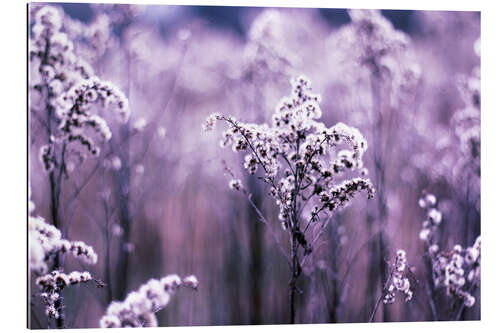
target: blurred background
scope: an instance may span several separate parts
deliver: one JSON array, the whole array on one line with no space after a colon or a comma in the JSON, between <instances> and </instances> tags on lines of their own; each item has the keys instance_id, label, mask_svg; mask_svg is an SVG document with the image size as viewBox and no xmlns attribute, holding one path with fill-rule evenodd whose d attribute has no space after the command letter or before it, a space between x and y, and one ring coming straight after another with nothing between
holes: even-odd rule
<instances>
[{"instance_id":1,"label":"blurred background","mask_svg":"<svg viewBox=\"0 0 500 333\"><path fill-rule=\"evenodd\" d=\"M382 305L377 314L376 321L411 321L434 320L424 283L430 273L424 263L425 246L418 236L427 213L417 203L423 192L435 194L442 217L439 246L450 249L456 244L469 247L480 233L479 90L470 80L479 80L480 50L480 13L382 10L380 16L389 26L379 42L384 43L398 30L407 41L404 51L389 54L383 62L388 74L381 75L375 91L370 68L359 62L356 53L363 41L345 33L353 20L346 9L317 9L155 5L151 6L53 3L63 14L63 30L74 45L74 53L89 63L96 75L117 85L129 99L131 116L125 125L108 121L114 135L98 157L68 161L68 175L62 183L60 205L63 236L72 240L81 240L92 246L100 257L97 265L88 268L69 258L64 264L67 270L88 270L107 284L105 288L84 285L64 290L67 327L96 327L111 300L120 300L151 278L159 278L171 273L196 275L201 283L197 292L181 289L158 315L159 326L273 324L289 322L288 288L289 270L274 241L243 194L229 189L230 176L223 167L226 163L252 193L255 201L285 245L288 237L280 228L278 209L264 186L242 168L243 157L219 146L220 128L207 134L200 126L211 112L219 112L249 122L269 122L279 99L290 94L289 79L302 73L311 79L313 92L322 94L322 120L328 127L338 122L359 128L369 143L364 162L378 195L371 201L361 197L336 214L307 263L298 284L303 291L297 301L297 323L367 322L381 291L381 260L390 261L397 249L405 249L415 275L413 300L407 303L399 296L393 305ZM30 109L29 176L37 214L51 220L50 184L39 157L39 150L48 140L36 110ZM453 304L443 291L435 293L435 301L440 309L439 320L451 320ZM30 319L33 328L45 327L44 306L33 296ZM479 289L475 291L476 305L465 310L459 319L480 319ZM479 111L472 125L460 123L458 114L473 107ZM29 4L30 26L35 12L44 4ZM30 105L39 103L35 93L30 91Z\"/></svg>"}]
</instances>

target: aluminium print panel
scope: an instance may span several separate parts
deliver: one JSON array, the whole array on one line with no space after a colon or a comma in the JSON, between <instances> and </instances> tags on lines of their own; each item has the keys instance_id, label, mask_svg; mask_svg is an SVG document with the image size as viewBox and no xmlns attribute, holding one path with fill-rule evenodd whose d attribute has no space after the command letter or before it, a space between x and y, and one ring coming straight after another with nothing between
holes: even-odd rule
<instances>
[{"instance_id":1,"label":"aluminium print panel","mask_svg":"<svg viewBox=\"0 0 500 333\"><path fill-rule=\"evenodd\" d=\"M452 11L194 6L66 3L29 3L28 8L28 126L29 130L28 267L28 327L35 329L319 323L351 323L480 320L481 219L480 200L480 13Z\"/></svg>"}]
</instances>

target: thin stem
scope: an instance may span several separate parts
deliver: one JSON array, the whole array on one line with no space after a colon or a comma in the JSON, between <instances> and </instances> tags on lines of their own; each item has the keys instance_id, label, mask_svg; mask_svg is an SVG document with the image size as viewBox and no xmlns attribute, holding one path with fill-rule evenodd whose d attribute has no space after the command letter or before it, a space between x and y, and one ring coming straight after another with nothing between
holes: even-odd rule
<instances>
[{"instance_id":1,"label":"thin stem","mask_svg":"<svg viewBox=\"0 0 500 333\"><path fill-rule=\"evenodd\" d=\"M297 198L300 188L299 190L298 168L296 168L294 174L294 180L293 203L293 207L290 230L292 237L291 251L292 261L292 265L291 278L289 287L290 299L290 314L291 316L290 323L293 324L295 323L295 294L297 289L296 286L297 279L300 275L301 267L298 257L298 244L297 235L300 233L299 224L297 213ZM298 135L296 142L296 156L298 156L300 143L300 138Z\"/></svg>"},{"instance_id":2,"label":"thin stem","mask_svg":"<svg viewBox=\"0 0 500 333\"><path fill-rule=\"evenodd\" d=\"M311 250L317 241L324 231L326 226L330 221L333 216L332 214L322 225L320 230L313 239L311 243L310 244ZM300 265L302 268L306 260L309 256L308 254L305 254L300 264Z\"/></svg>"},{"instance_id":3,"label":"thin stem","mask_svg":"<svg viewBox=\"0 0 500 333\"><path fill-rule=\"evenodd\" d=\"M292 264L291 277L289 285L290 312L290 324L295 324L295 301L296 283L298 275L297 248L297 242L296 237L294 233L292 233L292 248L291 246Z\"/></svg>"},{"instance_id":4,"label":"thin stem","mask_svg":"<svg viewBox=\"0 0 500 333\"><path fill-rule=\"evenodd\" d=\"M381 294L377 301L375 306L370 317L369 321L368 321L369 323L373 322L376 312L380 303L384 297L385 296L384 293L387 289L390 282L392 275L392 271L391 273L388 277L385 283Z\"/></svg>"},{"instance_id":5,"label":"thin stem","mask_svg":"<svg viewBox=\"0 0 500 333\"><path fill-rule=\"evenodd\" d=\"M252 199L252 195L250 193L247 198L251 206L254 208L258 215L260 220L269 230L275 242L283 256L287 261L290 267L291 268L292 268L292 264L279 240L277 236L272 229L269 224L265 217L264 217L262 213L255 204Z\"/></svg>"},{"instance_id":6,"label":"thin stem","mask_svg":"<svg viewBox=\"0 0 500 333\"><path fill-rule=\"evenodd\" d=\"M372 72L370 79L371 93L373 104L373 108L372 112L373 118L371 122L372 128L372 132L374 143L372 148L375 171L375 186L378 192L377 197L376 217L380 228L379 238L377 244L374 243L374 249L372 257L373 262L378 260L378 275L375 268L371 271L376 273L382 282L386 278L387 272L384 257L387 251L387 245L385 233L387 212L385 193L385 160L387 151L383 149L383 135L382 96L380 82L381 79L379 67L375 67ZM384 311L384 321L389 321L389 313ZM374 279L374 287L378 279Z\"/></svg>"},{"instance_id":7,"label":"thin stem","mask_svg":"<svg viewBox=\"0 0 500 333\"><path fill-rule=\"evenodd\" d=\"M460 301L460 306L455 316L454 315L451 319L456 321L460 320L460 318L465 308L465 301L463 300ZM472 295L476 288L476 285L474 284L469 288L468 293Z\"/></svg>"},{"instance_id":8,"label":"thin stem","mask_svg":"<svg viewBox=\"0 0 500 333\"><path fill-rule=\"evenodd\" d=\"M433 281L432 280L432 267L431 260L427 255L425 259L425 264L427 268L428 272L429 272L428 277L425 281L426 293L428 297L428 300L431 311L433 318L434 322L439 320L439 318L436 305L434 299L434 289L432 285Z\"/></svg>"},{"instance_id":9,"label":"thin stem","mask_svg":"<svg viewBox=\"0 0 500 333\"><path fill-rule=\"evenodd\" d=\"M110 215L108 211L108 205L106 199L102 199L105 218L105 239L106 243L105 262L105 278L107 282L108 286L106 296L106 303L109 304L113 300L111 282L111 264L110 247L110 243L111 239L109 230L110 226L109 225Z\"/></svg>"}]
</instances>

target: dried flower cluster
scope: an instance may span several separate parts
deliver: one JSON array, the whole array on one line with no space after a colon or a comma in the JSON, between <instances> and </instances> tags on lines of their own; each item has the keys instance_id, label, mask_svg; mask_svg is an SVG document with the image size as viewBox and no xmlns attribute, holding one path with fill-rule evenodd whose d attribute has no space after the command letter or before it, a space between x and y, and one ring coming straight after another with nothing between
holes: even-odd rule
<instances>
[{"instance_id":1,"label":"dried flower cluster","mask_svg":"<svg viewBox=\"0 0 500 333\"><path fill-rule=\"evenodd\" d=\"M383 300L384 304L389 304L393 303L395 299L395 294L397 290L405 295L405 301L409 301L412 299L413 293L410 288L411 287L409 277L409 268L407 263L406 252L401 249L397 251L395 261L391 270L390 283L388 287L386 288L384 298Z\"/></svg>"},{"instance_id":2,"label":"dried flower cluster","mask_svg":"<svg viewBox=\"0 0 500 333\"><path fill-rule=\"evenodd\" d=\"M472 290L480 281L481 238L479 236L472 247L464 249L459 245L455 245L452 251L448 252L442 251L436 254L433 260L433 275L435 286L446 288L446 292L448 296L453 296L463 300L465 307L472 307L475 303L475 297L471 295Z\"/></svg>"},{"instance_id":3,"label":"dried flower cluster","mask_svg":"<svg viewBox=\"0 0 500 333\"><path fill-rule=\"evenodd\" d=\"M79 241L69 241L61 237L61 232L55 227L46 223L42 217L36 216L30 216L28 221L29 241L29 255L30 269L39 274L43 274L47 272L48 267L47 265L54 256L59 253L63 254L68 253L88 264L95 264L97 261L97 256L92 247L87 245L83 242Z\"/></svg>"},{"instance_id":4,"label":"dried flower cluster","mask_svg":"<svg viewBox=\"0 0 500 333\"><path fill-rule=\"evenodd\" d=\"M271 187L269 193L274 198L279 210L279 216L283 229L288 231L290 238L291 254L289 259L292 276L290 284L291 296L291 303L294 303L295 283L301 272L302 266L298 251L299 246L303 248L303 259L313 251L313 245L335 211L348 204L357 192L366 191L368 198L373 197L375 191L369 179L357 176L364 171L362 158L368 144L359 131L342 123L329 127L318 121L322 114L319 104L321 97L311 92L311 82L303 75L291 80L292 89L291 96L282 98L274 112L271 125L263 124L244 123L220 114L211 114L204 125L204 129L214 129L216 119L225 121L229 128L222 134L221 147L231 146L234 152L245 152L244 167L251 174L256 174L260 168L263 174L258 178ZM311 233L306 234L310 226L323 222L315 236L313 227ZM241 183L233 179L230 183L231 188L237 189L241 188ZM291 315L293 323L295 314L293 309Z\"/></svg>"},{"instance_id":5,"label":"dried flower cluster","mask_svg":"<svg viewBox=\"0 0 500 333\"><path fill-rule=\"evenodd\" d=\"M73 271L69 275L57 270L37 278L36 283L40 288L40 296L45 306L45 310L47 317L57 319L61 316L61 309L57 306L57 302L61 297L61 293L64 288L70 285L74 285L85 282L88 282L92 280L92 275L88 272L83 272Z\"/></svg>"},{"instance_id":6,"label":"dried flower cluster","mask_svg":"<svg viewBox=\"0 0 500 333\"><path fill-rule=\"evenodd\" d=\"M435 196L431 194L427 194L419 200L420 207L427 209L427 214L428 218L423 223L423 228L420 234L420 239L426 242L426 246L431 263L434 286L446 288L446 292L448 296L453 296L463 300L465 306L472 307L475 302L475 298L471 294L472 289L479 283L480 279L481 236L478 236L473 246L464 250L460 244L454 246L452 251L444 251L439 248L437 236L437 231L442 219L442 213L435 207L437 201Z\"/></svg>"},{"instance_id":7,"label":"dried flower cluster","mask_svg":"<svg viewBox=\"0 0 500 333\"><path fill-rule=\"evenodd\" d=\"M126 98L121 91L110 82L105 82L101 81L96 77L92 77L91 79L81 82L70 90L68 93L62 96L62 105L64 102L64 107L60 109L59 115L61 119L60 129L62 133L62 137L55 139L72 141L77 140L96 156L98 151L96 147L83 143L91 139L87 139L81 134L85 128L93 129L97 133L106 141L111 138L111 132L108 127L105 120L97 115L90 113L90 108L92 104L100 103L106 107L111 105L115 107L119 119L124 123L128 118L129 114L128 103ZM82 137L78 140L76 137Z\"/></svg>"},{"instance_id":8,"label":"dried flower cluster","mask_svg":"<svg viewBox=\"0 0 500 333\"><path fill-rule=\"evenodd\" d=\"M47 5L39 8L33 13L34 17L34 24L32 30L29 47L29 55L31 67L36 70L30 80L30 86L35 90L46 94L50 102L49 104L54 108L55 97L66 91L76 83L83 79L88 79L93 73L92 69L90 65L75 55L73 43L62 29L63 21L61 11L53 6ZM34 75L38 72L38 76Z\"/></svg>"},{"instance_id":9,"label":"dried flower cluster","mask_svg":"<svg viewBox=\"0 0 500 333\"><path fill-rule=\"evenodd\" d=\"M121 122L127 121L129 114L128 103L126 98L120 90L115 87L112 83L100 81L96 76L88 80L83 80L73 87L59 98L59 103L57 113L60 123L58 128L58 132L51 137L51 144L41 148L41 159L47 171L51 171L57 164L57 160L54 154L54 148L51 146L56 143L67 144L74 142L78 143L94 156L99 155L99 147L94 142L89 133L94 132L100 137L102 141L108 141L112 135L107 123L103 118L96 114L92 113L91 105L100 103L103 107L114 106Z\"/></svg>"},{"instance_id":10,"label":"dried flower cluster","mask_svg":"<svg viewBox=\"0 0 500 333\"><path fill-rule=\"evenodd\" d=\"M359 131L342 123L337 124L329 128L317 120L321 117L321 111L319 106L320 96L311 92L311 82L306 78L301 76L291 81L292 89L291 96L282 99L276 108L272 126L241 123L234 119L217 114L210 115L203 128L214 129L215 119L224 120L229 124L229 129L222 134L221 147L231 146L235 152L246 151L244 167L252 174L256 173L260 167L264 171L263 181L271 186L270 193L281 210L279 216L285 229L289 227L291 223L296 224L296 216L292 217L294 209L300 211L307 222L315 222L319 220L319 214L323 212L331 212L344 205L358 192L365 190L370 198L374 195L374 189L369 179L357 177L353 177L340 183L337 182L342 175L359 173L363 168L362 157L367 148L367 143Z\"/></svg>"},{"instance_id":11,"label":"dried flower cluster","mask_svg":"<svg viewBox=\"0 0 500 333\"><path fill-rule=\"evenodd\" d=\"M157 326L157 321L155 313L164 308L169 303L170 298L179 287L183 286L195 289L198 287L198 279L193 275L181 279L178 275L174 274L165 277L160 280L152 279L142 286L136 291L129 293L123 302L114 301L108 307L106 313L100 320L100 326L103 328L126 327L153 327Z\"/></svg>"},{"instance_id":12,"label":"dried flower cluster","mask_svg":"<svg viewBox=\"0 0 500 333\"><path fill-rule=\"evenodd\" d=\"M90 281L92 278L89 272L79 272L75 271L68 274L64 273L61 269L47 273L51 264L52 260L56 255L68 253L88 264L97 264L97 256L92 247L87 245L83 242L77 241L72 242L62 238L60 230L54 226L46 223L42 217L31 215L34 209L35 205L31 200L31 190L30 188L28 201L31 208L28 220L29 262L29 266L30 272L39 275L35 282L40 289L40 296L45 308L47 317L57 319L61 317L61 306L60 302L62 290L67 286Z\"/></svg>"},{"instance_id":13,"label":"dried flower cluster","mask_svg":"<svg viewBox=\"0 0 500 333\"><path fill-rule=\"evenodd\" d=\"M111 132L105 120L91 111L91 105L99 103L104 107L111 105L115 106L118 111L121 120L127 121L129 113L127 99L119 89L109 82L103 82L98 78L94 76L91 67L84 61L77 57L73 51L73 44L62 30L62 14L53 6L43 6L35 12L35 20L30 41L30 61L32 69L38 69L33 74L39 73L38 78L35 74L30 81L34 92L38 92L44 101L47 117L46 125L49 137L49 143L41 147L40 158L46 171L50 172L57 166L64 164L64 154L60 157L56 156L57 152L56 144L63 146L73 142L78 143L93 155L98 155L100 149L94 142L90 133L95 132L104 140L109 140ZM56 129L51 123L54 119L56 123Z\"/></svg>"}]
</instances>

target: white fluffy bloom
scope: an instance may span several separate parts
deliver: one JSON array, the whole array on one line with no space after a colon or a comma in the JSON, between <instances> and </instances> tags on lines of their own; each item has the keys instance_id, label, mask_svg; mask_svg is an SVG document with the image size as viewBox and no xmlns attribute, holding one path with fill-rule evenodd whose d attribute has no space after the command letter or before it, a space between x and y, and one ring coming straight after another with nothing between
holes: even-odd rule
<instances>
[{"instance_id":1,"label":"white fluffy bloom","mask_svg":"<svg viewBox=\"0 0 500 333\"><path fill-rule=\"evenodd\" d=\"M176 274L171 274L159 280L155 279L151 279L145 284L139 287L139 289L128 294L123 302L113 301L108 307L105 314L100 321L101 328L126 327L141 327L145 326L150 327L157 326L157 322L155 313L168 305L171 297L180 286L184 286L196 289L198 285L198 281L196 277L192 275L182 279Z\"/></svg>"},{"instance_id":2,"label":"white fluffy bloom","mask_svg":"<svg viewBox=\"0 0 500 333\"><path fill-rule=\"evenodd\" d=\"M270 192L280 209L279 216L282 221L286 220L292 208L292 204L296 183L293 175L298 175L299 182L305 187L303 197L311 197L304 212L310 212L308 218L316 221L320 213L328 214L346 205L358 192L365 191L370 199L375 191L369 179L352 176L343 181L339 181L344 174L359 174L363 169L363 155L367 149L367 143L358 129L339 123L329 128L318 120L322 114L320 107L321 96L312 92L310 80L302 75L291 80L291 96L282 98L276 107L270 124L262 124L242 123L230 117L218 115L209 117L203 127L211 128L216 119L225 120L229 127L222 135L221 146L225 147L230 146L236 152L246 152L244 159L244 166L251 175L263 170L263 181L272 187ZM239 182L233 180L230 184L231 189L240 187Z\"/></svg>"},{"instance_id":3,"label":"white fluffy bloom","mask_svg":"<svg viewBox=\"0 0 500 333\"><path fill-rule=\"evenodd\" d=\"M133 126L134 130L138 131L139 132L143 131L147 124L147 120L144 118L139 118L134 124Z\"/></svg>"},{"instance_id":4,"label":"white fluffy bloom","mask_svg":"<svg viewBox=\"0 0 500 333\"><path fill-rule=\"evenodd\" d=\"M211 131L215 130L216 121L221 117L219 113L214 113L210 114L202 125L203 130L207 131Z\"/></svg>"},{"instance_id":5,"label":"white fluffy bloom","mask_svg":"<svg viewBox=\"0 0 500 333\"><path fill-rule=\"evenodd\" d=\"M99 104L107 109L111 105L121 121L126 121L129 115L128 102L123 93L112 84L101 80L93 75L93 71L89 64L76 56L72 43L68 37L67 30L62 30L63 11L50 5L45 5L36 10L30 39L29 58L31 67L40 74L30 78L30 86L38 93L43 93L47 96L44 101L45 105L40 109L51 109L55 111L48 122L54 122L60 125L51 127L52 135L49 143L40 149L40 158L46 171L51 173L56 165L62 165L65 161L58 161L55 153L58 144L74 146L85 149L94 156L99 155L100 148L96 140L108 141L112 135L106 120L91 110L91 105Z\"/></svg>"},{"instance_id":6,"label":"white fluffy bloom","mask_svg":"<svg viewBox=\"0 0 500 333\"><path fill-rule=\"evenodd\" d=\"M242 184L241 180L237 179L232 179L229 183L229 187L232 189L236 190L240 190L242 188Z\"/></svg>"},{"instance_id":7,"label":"white fluffy bloom","mask_svg":"<svg viewBox=\"0 0 500 333\"><path fill-rule=\"evenodd\" d=\"M422 228L419 234L419 238L423 241L430 247L436 243L436 234L437 228L440 224L442 220L442 212L435 207L437 201L436 197L432 194L426 194L421 198L419 199L418 203L421 208L427 209L427 218L422 224Z\"/></svg>"},{"instance_id":8,"label":"white fluffy bloom","mask_svg":"<svg viewBox=\"0 0 500 333\"><path fill-rule=\"evenodd\" d=\"M392 265L391 276L391 282L385 291L383 302L387 304L393 303L395 299L395 292L398 291L405 295L405 301L409 301L412 299L413 293L410 288L411 288L410 281L408 277L408 270L409 270L405 251L400 249L396 252L396 256L394 264Z\"/></svg>"},{"instance_id":9,"label":"white fluffy bloom","mask_svg":"<svg viewBox=\"0 0 500 333\"><path fill-rule=\"evenodd\" d=\"M435 206L437 201L435 196L431 194L427 194L419 200L419 206L427 209L427 220L423 222L423 228L418 236L425 242L427 249L427 253L431 262L433 279L435 286L445 288L448 296L452 296L462 300L465 306L470 307L475 304L475 299L468 290L472 286L479 284L480 276L481 236L478 236L473 246L465 249L459 244L454 245L452 251L440 250L437 241L437 231L442 219L442 213Z\"/></svg>"},{"instance_id":10,"label":"white fluffy bloom","mask_svg":"<svg viewBox=\"0 0 500 333\"><path fill-rule=\"evenodd\" d=\"M432 208L428 213L428 217L433 221L431 222L437 225L441 223L442 215L440 211L434 208Z\"/></svg>"},{"instance_id":11,"label":"white fluffy bloom","mask_svg":"<svg viewBox=\"0 0 500 333\"><path fill-rule=\"evenodd\" d=\"M46 315L50 318L56 319L60 317L60 308L56 307L56 301L59 300L62 290L68 286L91 281L93 276L88 272L82 272L74 271L69 274L56 270L44 275L38 277L35 282L40 287L40 296L46 308Z\"/></svg>"},{"instance_id":12,"label":"white fluffy bloom","mask_svg":"<svg viewBox=\"0 0 500 333\"><path fill-rule=\"evenodd\" d=\"M70 253L75 257L89 264L95 264L97 261L97 255L91 246L86 245L85 243L80 241L72 242L62 238L61 232L56 227L45 222L43 218L39 216L34 216L30 215L28 218L28 233L29 255L29 266L31 271L41 275L47 273L48 265L52 257L59 253Z\"/></svg>"}]
</instances>

